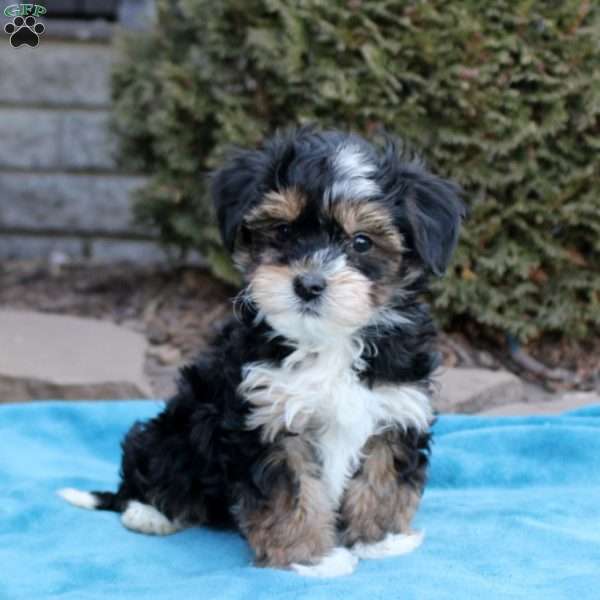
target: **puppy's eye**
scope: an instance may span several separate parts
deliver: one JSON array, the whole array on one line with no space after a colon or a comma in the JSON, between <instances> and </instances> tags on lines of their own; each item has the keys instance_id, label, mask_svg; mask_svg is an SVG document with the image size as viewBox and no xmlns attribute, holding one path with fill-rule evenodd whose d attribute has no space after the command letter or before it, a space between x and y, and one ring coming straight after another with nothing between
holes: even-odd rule
<instances>
[{"instance_id":1,"label":"puppy's eye","mask_svg":"<svg viewBox=\"0 0 600 600\"><path fill-rule=\"evenodd\" d=\"M291 226L287 223L280 223L275 225L273 229L277 237L280 241L284 241L290 238L291 232Z\"/></svg>"},{"instance_id":2,"label":"puppy's eye","mask_svg":"<svg viewBox=\"0 0 600 600\"><path fill-rule=\"evenodd\" d=\"M373 243L371 239L367 236L363 234L358 234L353 237L352 242L352 246L353 250L359 253L365 253L371 248Z\"/></svg>"}]
</instances>

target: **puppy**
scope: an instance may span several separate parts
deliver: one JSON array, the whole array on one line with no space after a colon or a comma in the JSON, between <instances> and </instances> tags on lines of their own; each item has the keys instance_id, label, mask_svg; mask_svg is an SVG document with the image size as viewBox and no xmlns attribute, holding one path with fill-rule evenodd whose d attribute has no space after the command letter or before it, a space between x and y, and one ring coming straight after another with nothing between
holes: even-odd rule
<instances>
[{"instance_id":1,"label":"puppy","mask_svg":"<svg viewBox=\"0 0 600 600\"><path fill-rule=\"evenodd\" d=\"M243 275L245 284L236 301L236 314L212 343L212 347L194 363L182 369L177 392L157 418L133 425L124 441L120 485L116 493L61 490L62 497L79 507L120 512L124 527L147 534L169 534L191 525L233 526L247 538L258 565L288 568L307 576L336 576L352 572L358 559L397 555L414 549L422 539L410 526L424 488L430 440L430 377L439 360L434 348L435 329L426 306L418 301L430 274L442 275L454 250L464 209L457 186L431 174L417 160L404 158L391 141L378 148L356 135L305 129L274 137L258 150L241 151L213 177L212 191L222 238Z\"/></svg>"}]
</instances>

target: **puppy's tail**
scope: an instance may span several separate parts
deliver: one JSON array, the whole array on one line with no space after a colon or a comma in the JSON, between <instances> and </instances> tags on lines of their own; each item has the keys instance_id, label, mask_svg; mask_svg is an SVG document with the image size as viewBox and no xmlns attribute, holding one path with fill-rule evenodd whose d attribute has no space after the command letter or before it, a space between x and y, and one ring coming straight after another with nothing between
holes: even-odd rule
<instances>
[{"instance_id":1,"label":"puppy's tail","mask_svg":"<svg viewBox=\"0 0 600 600\"><path fill-rule=\"evenodd\" d=\"M101 492L97 491L89 492L79 490L72 488L64 488L57 491L57 494L69 503L78 507L90 510L102 510L118 512L122 512L122 504L119 499L117 494L110 492Z\"/></svg>"}]
</instances>

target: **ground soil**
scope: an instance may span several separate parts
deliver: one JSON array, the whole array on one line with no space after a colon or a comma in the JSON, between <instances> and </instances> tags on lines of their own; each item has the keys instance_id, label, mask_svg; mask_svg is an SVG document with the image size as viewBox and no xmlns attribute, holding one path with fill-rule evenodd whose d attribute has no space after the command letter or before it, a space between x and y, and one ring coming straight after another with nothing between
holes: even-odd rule
<instances>
[{"instance_id":1,"label":"ground soil","mask_svg":"<svg viewBox=\"0 0 600 600\"><path fill-rule=\"evenodd\" d=\"M13 308L110 320L146 335L150 345L146 369L156 395L164 396L172 393L178 365L192 358L203 349L220 324L230 313L236 290L218 281L205 270L195 267L147 267L129 264L93 265L83 263L51 264L44 262L6 261L0 265L0 307ZM492 332L483 332L471 323L466 323L458 330L442 332L439 343L447 366L507 368L529 381L552 391L571 389L600 389L600 336L579 340L545 338L511 353L504 337Z\"/></svg>"}]
</instances>

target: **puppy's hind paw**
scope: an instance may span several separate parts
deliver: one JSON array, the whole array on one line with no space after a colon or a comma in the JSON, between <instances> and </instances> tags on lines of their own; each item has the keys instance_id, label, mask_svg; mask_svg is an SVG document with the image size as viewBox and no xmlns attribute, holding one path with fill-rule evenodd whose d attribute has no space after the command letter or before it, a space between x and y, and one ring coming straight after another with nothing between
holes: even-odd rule
<instances>
[{"instance_id":1,"label":"puppy's hind paw","mask_svg":"<svg viewBox=\"0 0 600 600\"><path fill-rule=\"evenodd\" d=\"M370 544L358 543L351 548L351 552L357 557L363 559L368 559L381 558L406 554L411 552L421 545L424 538L424 533L420 531L416 531L408 534L400 534L388 533L381 541Z\"/></svg>"},{"instance_id":2,"label":"puppy's hind paw","mask_svg":"<svg viewBox=\"0 0 600 600\"><path fill-rule=\"evenodd\" d=\"M292 570L301 575L309 577L324 578L328 578L349 575L354 571L358 563L358 558L351 553L347 548L337 547L327 554L317 563L313 565L306 565L294 563L290 565Z\"/></svg>"},{"instance_id":3,"label":"puppy's hind paw","mask_svg":"<svg viewBox=\"0 0 600 600\"><path fill-rule=\"evenodd\" d=\"M153 535L169 535L175 533L183 528L181 524L176 521L172 521L152 506L135 501L130 501L121 516L121 522L127 528L133 531Z\"/></svg>"}]
</instances>

